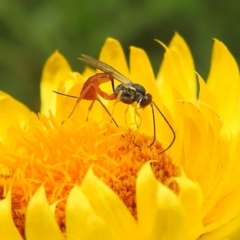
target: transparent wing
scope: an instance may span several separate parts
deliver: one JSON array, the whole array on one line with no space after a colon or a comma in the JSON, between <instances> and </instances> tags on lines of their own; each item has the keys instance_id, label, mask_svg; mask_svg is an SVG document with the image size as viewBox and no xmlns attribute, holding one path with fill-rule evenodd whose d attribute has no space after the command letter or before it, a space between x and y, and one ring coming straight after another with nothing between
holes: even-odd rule
<instances>
[{"instance_id":1,"label":"transparent wing","mask_svg":"<svg viewBox=\"0 0 240 240\"><path fill-rule=\"evenodd\" d=\"M96 59L90 56L83 54L81 54L82 57L78 59L85 63L102 71L106 73L108 73L113 77L120 82L128 89L130 89L136 91L136 89L135 88L131 86L132 81L130 80L126 77L120 73L112 67L107 64Z\"/></svg>"}]
</instances>

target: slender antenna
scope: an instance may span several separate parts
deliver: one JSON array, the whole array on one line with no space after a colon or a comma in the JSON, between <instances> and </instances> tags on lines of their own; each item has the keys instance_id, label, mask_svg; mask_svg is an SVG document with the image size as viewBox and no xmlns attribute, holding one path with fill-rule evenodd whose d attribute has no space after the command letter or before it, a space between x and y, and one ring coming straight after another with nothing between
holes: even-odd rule
<instances>
[{"instance_id":1,"label":"slender antenna","mask_svg":"<svg viewBox=\"0 0 240 240\"><path fill-rule=\"evenodd\" d=\"M154 105L155 107L161 115L171 130L173 134L173 138L172 141L168 147L158 154L161 154L168 150L173 144L176 138L176 135L174 130L171 125L167 119L158 107L154 102L151 102L151 106ZM152 145L154 142L156 138L156 132L155 121L154 110L153 112L154 126L154 139L150 146L152 146ZM152 109L153 110L153 106Z\"/></svg>"},{"instance_id":2,"label":"slender antenna","mask_svg":"<svg viewBox=\"0 0 240 240\"><path fill-rule=\"evenodd\" d=\"M152 110L153 124L153 131L154 131L152 143L147 147L151 147L154 143L156 139L156 127L155 118L155 114L154 109L152 104L150 104Z\"/></svg>"},{"instance_id":3,"label":"slender antenna","mask_svg":"<svg viewBox=\"0 0 240 240\"><path fill-rule=\"evenodd\" d=\"M53 92L58 94L61 95L73 98L77 98L77 99L80 97L75 96L62 93L58 92L54 90L53 91ZM71 112L68 116L67 118L71 118L70 117L73 113L78 103L78 100L77 100L75 105L74 106L74 107ZM62 122L62 125L65 121L64 119Z\"/></svg>"}]
</instances>

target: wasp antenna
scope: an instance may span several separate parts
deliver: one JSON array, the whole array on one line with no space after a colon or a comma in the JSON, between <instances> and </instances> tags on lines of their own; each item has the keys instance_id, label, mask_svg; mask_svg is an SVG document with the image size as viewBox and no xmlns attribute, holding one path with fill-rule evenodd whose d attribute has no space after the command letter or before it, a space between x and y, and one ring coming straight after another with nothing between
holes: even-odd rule
<instances>
[{"instance_id":1,"label":"wasp antenna","mask_svg":"<svg viewBox=\"0 0 240 240\"><path fill-rule=\"evenodd\" d=\"M54 93L65 96L73 98L79 98L76 96L70 95L58 92L54 90L52 90Z\"/></svg>"},{"instance_id":2,"label":"wasp antenna","mask_svg":"<svg viewBox=\"0 0 240 240\"><path fill-rule=\"evenodd\" d=\"M173 128L165 116L162 112L154 102L153 101L150 105L152 106L153 104L155 107L161 115L171 130L173 134L173 138L171 142L168 147L158 154L161 154L168 150L173 144L174 143L176 138L176 134ZM156 133L155 120L154 123L154 138L156 138ZM154 140L150 146L154 143L155 139ZM153 117L154 115L154 110L153 112ZM152 108L153 110L153 107Z\"/></svg>"},{"instance_id":3,"label":"wasp antenna","mask_svg":"<svg viewBox=\"0 0 240 240\"><path fill-rule=\"evenodd\" d=\"M154 135L153 133L153 139L150 145L147 146L150 147L154 144L154 143L156 140L156 128L155 119L155 115L154 110L152 104L149 105L151 105L153 120L153 131ZM133 141L134 145L140 148L143 147L137 144ZM135 111L135 116L136 114L136 109Z\"/></svg>"},{"instance_id":4,"label":"wasp antenna","mask_svg":"<svg viewBox=\"0 0 240 240\"><path fill-rule=\"evenodd\" d=\"M58 92L54 90L53 91L54 93L68 97L75 98L79 99L79 97L75 96L62 93ZM73 113L79 101L77 100L75 105L73 109L69 115L68 118L70 118L70 117ZM63 124L65 121L65 120L61 123Z\"/></svg>"},{"instance_id":5,"label":"wasp antenna","mask_svg":"<svg viewBox=\"0 0 240 240\"><path fill-rule=\"evenodd\" d=\"M150 104L152 110L153 124L153 138L152 143L147 147L151 147L154 143L156 140L156 131L155 116L154 109L152 104Z\"/></svg>"}]
</instances>

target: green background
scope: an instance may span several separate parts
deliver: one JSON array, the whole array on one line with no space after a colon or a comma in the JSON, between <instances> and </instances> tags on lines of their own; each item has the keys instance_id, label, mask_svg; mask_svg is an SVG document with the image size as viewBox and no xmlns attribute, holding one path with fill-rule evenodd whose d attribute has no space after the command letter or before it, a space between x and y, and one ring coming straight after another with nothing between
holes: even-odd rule
<instances>
[{"instance_id":1,"label":"green background","mask_svg":"<svg viewBox=\"0 0 240 240\"><path fill-rule=\"evenodd\" d=\"M146 50L154 67L156 73L163 56L164 50L152 39L156 38L168 44L176 31L184 38L190 47L195 61L196 70L206 79L210 68L211 52L213 42L212 38L217 38L225 43L239 63L240 57L240 49L239 45L240 35L240 29L239 25L240 15L239 0L226 1L190 0L173 1L169 0L125 0L121 1L107 0L72 0L60 0L56 1L44 0L39 1L25 0L0 0L0 89L10 94L27 105L34 111L38 111L40 103L39 98L39 84L43 66L47 58L57 49L67 58L74 71L83 71L83 64L77 59L82 52L97 58L101 47L107 37L117 38L122 44L127 55L129 45L140 47Z\"/></svg>"}]
</instances>

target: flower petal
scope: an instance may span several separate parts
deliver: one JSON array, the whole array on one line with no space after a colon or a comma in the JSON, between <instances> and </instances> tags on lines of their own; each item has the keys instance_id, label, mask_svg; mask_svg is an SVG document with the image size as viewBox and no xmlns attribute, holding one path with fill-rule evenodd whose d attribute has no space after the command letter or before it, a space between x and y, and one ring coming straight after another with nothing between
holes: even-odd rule
<instances>
[{"instance_id":1,"label":"flower petal","mask_svg":"<svg viewBox=\"0 0 240 240\"><path fill-rule=\"evenodd\" d=\"M71 73L65 75L65 79L60 82L58 87L57 90L58 91L64 94L72 95L77 97L73 98L56 94L56 115L55 113L56 119L60 122L65 121L68 117L69 115L72 111L75 105L80 92L82 88L84 82L83 78L80 74L75 72L71 72ZM77 117L77 113L81 113L81 117L79 119L79 124L83 124L86 122L88 110L88 106L90 103L90 101L83 100L78 103L78 104L71 118Z\"/></svg>"},{"instance_id":2,"label":"flower petal","mask_svg":"<svg viewBox=\"0 0 240 240\"><path fill-rule=\"evenodd\" d=\"M155 220L156 213L157 209L157 198L156 198L158 186L159 183L155 178L153 174L149 163L144 165L143 166L139 172L137 180L136 188L137 196L137 209L138 215L139 229L141 229L141 235L147 239L150 235L152 231Z\"/></svg>"},{"instance_id":3,"label":"flower petal","mask_svg":"<svg viewBox=\"0 0 240 240\"><path fill-rule=\"evenodd\" d=\"M56 94L51 91L53 90L57 90L58 88L59 83L65 78L65 75L72 71L68 63L64 57L57 51L55 51L49 58L45 64L43 70L40 88L41 102L41 113L48 115L49 113L49 108L55 116L56 110Z\"/></svg>"},{"instance_id":4,"label":"flower petal","mask_svg":"<svg viewBox=\"0 0 240 240\"><path fill-rule=\"evenodd\" d=\"M44 188L45 187L41 186L30 200L26 214L26 228L25 226L26 238L28 240L40 240L44 239L59 240L63 240L65 239L59 228L54 215L47 201L45 194Z\"/></svg>"},{"instance_id":5,"label":"flower petal","mask_svg":"<svg viewBox=\"0 0 240 240\"><path fill-rule=\"evenodd\" d=\"M130 68L131 80L142 85L146 88L147 92L151 93L154 97L154 101L158 102L160 97L155 78L151 64L147 55L145 51L142 49L135 47L131 46L130 49Z\"/></svg>"},{"instance_id":6,"label":"flower petal","mask_svg":"<svg viewBox=\"0 0 240 240\"><path fill-rule=\"evenodd\" d=\"M201 213L202 208L203 200L202 192L200 186L196 183L195 183L190 180L183 174L183 176L181 177L173 178L176 180L179 185L180 190L179 194L179 198L185 211L187 215L188 227L188 239L196 239L201 235L203 228Z\"/></svg>"},{"instance_id":7,"label":"flower petal","mask_svg":"<svg viewBox=\"0 0 240 240\"><path fill-rule=\"evenodd\" d=\"M3 142L8 137L8 133L9 127L13 126L15 124L20 124L20 125L24 124L27 120L27 119L30 114L30 110L24 105L13 98L9 95L1 91L0 92L0 107L1 111L0 124L0 142Z\"/></svg>"},{"instance_id":8,"label":"flower petal","mask_svg":"<svg viewBox=\"0 0 240 240\"><path fill-rule=\"evenodd\" d=\"M177 109L178 113L176 118L178 127L177 137L177 142L183 147L179 150L183 153L179 152L174 156L176 160L181 159L179 163L182 165L185 172L188 177L192 179L200 178L203 182L203 184L208 182L203 180L206 178L206 172L209 167L209 161L213 156L218 145L219 137L220 132L222 127L222 122L218 117L215 111L210 107L201 103L194 103L183 101L178 101ZM207 183L206 186L210 187ZM200 150L204 148L204 151ZM214 168L215 165L211 166Z\"/></svg>"},{"instance_id":9,"label":"flower petal","mask_svg":"<svg viewBox=\"0 0 240 240\"><path fill-rule=\"evenodd\" d=\"M129 73L128 66L126 60L121 44L116 40L112 38L107 38L101 50L100 57L99 56L100 61L102 61L108 64L114 68L128 78L129 78Z\"/></svg>"},{"instance_id":10,"label":"flower petal","mask_svg":"<svg viewBox=\"0 0 240 240\"><path fill-rule=\"evenodd\" d=\"M190 52L184 40L176 34L169 47L166 47L165 45L158 41L161 45L163 45L166 50L164 55L164 59L158 77L157 77L160 89L161 89L160 93L165 104L170 108L172 105L172 103L168 101L174 101L176 98L181 99L192 100L196 98L196 79L192 61ZM171 97L173 94L173 88L175 92L173 97Z\"/></svg>"},{"instance_id":11,"label":"flower petal","mask_svg":"<svg viewBox=\"0 0 240 240\"><path fill-rule=\"evenodd\" d=\"M146 93L150 93L153 97L153 101L158 105L160 104L160 96L151 64L147 55L145 51L139 48L134 47L130 47L130 65L131 79L135 82L141 84L146 89ZM141 132L146 134L149 135L153 134L153 130L151 131L153 127L153 118L150 106L143 109L139 109L138 111L141 117L142 117ZM162 122L158 120L160 116L158 114L155 118L156 123L157 121Z\"/></svg>"},{"instance_id":12,"label":"flower petal","mask_svg":"<svg viewBox=\"0 0 240 240\"><path fill-rule=\"evenodd\" d=\"M230 194L226 196L220 197L219 196L219 200L206 218L203 220L206 225L204 230L206 231L204 232L210 232L218 228L224 228L223 226L230 224L229 221L230 221L234 218L235 218L237 212L239 212L239 207L240 195L239 190L235 192ZM239 228L240 226L240 225L238 226L235 225L235 229ZM225 210L228 209L228 211Z\"/></svg>"},{"instance_id":13,"label":"flower petal","mask_svg":"<svg viewBox=\"0 0 240 240\"><path fill-rule=\"evenodd\" d=\"M71 191L67 201L66 210L66 225L67 239L70 240L80 239L82 240L87 239L85 240L92 239L99 239L99 236L101 236L100 238L105 240L109 239L113 239L110 234L109 229L105 222L96 215L93 208L91 206L86 197L78 186L75 185Z\"/></svg>"},{"instance_id":14,"label":"flower petal","mask_svg":"<svg viewBox=\"0 0 240 240\"><path fill-rule=\"evenodd\" d=\"M94 175L91 168L86 175L82 183L81 188L86 197L98 216L105 221L111 232L111 234L116 240L127 239L131 240L136 238L138 235L137 230L137 226L136 222L133 217L120 198L113 191Z\"/></svg>"},{"instance_id":15,"label":"flower petal","mask_svg":"<svg viewBox=\"0 0 240 240\"><path fill-rule=\"evenodd\" d=\"M112 38L107 38L102 48L100 55L100 60L110 65L111 66L126 77L129 78L129 72L128 67L124 53L121 44L116 40ZM119 102L115 107L114 102L116 101L111 101L103 100L103 101L108 107L109 110L114 109L114 116L113 116L119 125L124 125L126 121L131 122L132 118L131 114L122 114L125 113L127 108L126 104ZM110 83L106 83L106 84L101 85L101 89L106 92L109 93L113 93L112 85ZM115 86L119 85L119 81L114 80L115 84ZM125 117L126 118L128 119L125 121Z\"/></svg>"},{"instance_id":16,"label":"flower petal","mask_svg":"<svg viewBox=\"0 0 240 240\"><path fill-rule=\"evenodd\" d=\"M139 230L142 239L186 239L186 218L182 207L178 198L172 191L156 180L154 176L151 168L150 163L146 163L141 169L138 176L137 183L137 204L138 208Z\"/></svg>"},{"instance_id":17,"label":"flower petal","mask_svg":"<svg viewBox=\"0 0 240 240\"><path fill-rule=\"evenodd\" d=\"M193 67L193 63L192 59L191 54L186 44L182 38L177 34L176 34L171 43L169 47L158 41L165 49L164 57L157 79L161 99L163 103L160 107L173 128L175 129L177 137L175 143L171 148L169 152L172 158L178 162L179 157L179 153L182 151L181 138L178 131L182 131L182 125L185 123L181 121L181 115L177 114L179 113L177 101L178 99L183 100L192 100L196 98L196 78L195 73ZM163 120L160 122L164 125L157 129L163 129L161 133L158 131L157 137L164 143L164 146L168 146L172 139L172 135L171 131L166 132L167 127ZM163 108L167 108L171 114L170 114ZM159 120L158 125L159 127Z\"/></svg>"},{"instance_id":18,"label":"flower petal","mask_svg":"<svg viewBox=\"0 0 240 240\"><path fill-rule=\"evenodd\" d=\"M213 94L206 83L204 81L201 77L202 76L198 75L199 86L199 101L205 104L205 105L209 105L211 108L217 112L219 112L218 109L218 105L215 98Z\"/></svg>"},{"instance_id":19,"label":"flower petal","mask_svg":"<svg viewBox=\"0 0 240 240\"><path fill-rule=\"evenodd\" d=\"M194 99L196 98L197 86L196 78L194 70L194 63L192 55L190 50L184 39L177 33L175 33L175 34L169 45L169 48L177 51L181 57L182 61L181 65L183 69L183 72L186 77L186 87L188 91L188 98L190 99Z\"/></svg>"},{"instance_id":20,"label":"flower petal","mask_svg":"<svg viewBox=\"0 0 240 240\"><path fill-rule=\"evenodd\" d=\"M214 132L214 136L218 136L219 132L220 132L223 125L223 122L219 115L218 105L214 96L213 97L213 93L209 89L207 85L201 77L202 76L198 75L199 87L200 91L199 92L199 101L196 101L200 104L198 106L200 111L210 126Z\"/></svg>"},{"instance_id":21,"label":"flower petal","mask_svg":"<svg viewBox=\"0 0 240 240\"><path fill-rule=\"evenodd\" d=\"M234 218L229 221L224 225L220 227L215 230L205 234L201 236L201 240L215 240L224 239L239 240L240 238L240 214L238 214L237 217Z\"/></svg>"},{"instance_id":22,"label":"flower petal","mask_svg":"<svg viewBox=\"0 0 240 240\"><path fill-rule=\"evenodd\" d=\"M236 62L231 54L228 50L223 43L215 39L212 56L211 67L210 73L208 78L207 83L210 89L215 97L218 104L219 112L221 117L228 125L228 127L234 131L239 130L239 117L236 123L236 112L239 112L240 89L239 74L239 70ZM226 90L228 94L226 98Z\"/></svg>"},{"instance_id":23,"label":"flower petal","mask_svg":"<svg viewBox=\"0 0 240 240\"><path fill-rule=\"evenodd\" d=\"M9 191L5 199L1 200L0 201L0 239L13 240L22 240L22 238L20 234L15 226L12 218L11 203L11 191Z\"/></svg>"}]
</instances>

